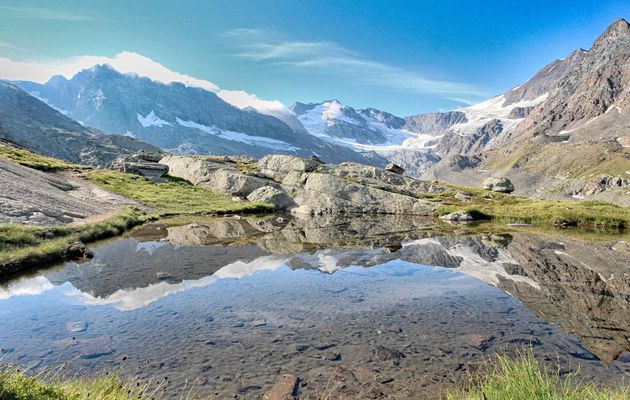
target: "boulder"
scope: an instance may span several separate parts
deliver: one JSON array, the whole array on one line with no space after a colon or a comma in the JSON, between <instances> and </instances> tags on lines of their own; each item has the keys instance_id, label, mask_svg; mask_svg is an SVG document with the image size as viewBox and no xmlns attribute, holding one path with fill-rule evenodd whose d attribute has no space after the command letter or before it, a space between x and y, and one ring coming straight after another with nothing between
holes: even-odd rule
<instances>
[{"instance_id":1,"label":"boulder","mask_svg":"<svg viewBox=\"0 0 630 400\"><path fill-rule=\"evenodd\" d=\"M384 190L355 183L339 177L327 174L313 172L308 175L304 184L295 197L298 207L293 209L291 213L316 215L342 213L355 214L367 213L374 214L397 214L420 215L432 215L437 205L433 203L402 194L389 192Z\"/></svg>"},{"instance_id":2,"label":"boulder","mask_svg":"<svg viewBox=\"0 0 630 400\"><path fill-rule=\"evenodd\" d=\"M439 217L443 220L450 222L468 222L473 221L476 219L474 217L471 213L463 211L465 212L455 212Z\"/></svg>"},{"instance_id":3,"label":"boulder","mask_svg":"<svg viewBox=\"0 0 630 400\"><path fill-rule=\"evenodd\" d=\"M316 171L322 163L314 160L306 160L298 157L286 155L267 155L258 161L257 165L260 173L277 182L288 184L295 184L295 178L301 176L303 173Z\"/></svg>"},{"instance_id":4,"label":"boulder","mask_svg":"<svg viewBox=\"0 0 630 400\"><path fill-rule=\"evenodd\" d=\"M93 258L94 254L83 242L78 241L74 242L68 244L66 248L65 254L66 258L70 259L77 258Z\"/></svg>"},{"instance_id":5,"label":"boulder","mask_svg":"<svg viewBox=\"0 0 630 400\"><path fill-rule=\"evenodd\" d=\"M402 175L405 171L404 168L403 168L396 164L392 163L388 163L385 168L385 170L398 174Z\"/></svg>"},{"instance_id":6,"label":"boulder","mask_svg":"<svg viewBox=\"0 0 630 400\"><path fill-rule=\"evenodd\" d=\"M502 193L510 193L514 191L514 187L512 183L509 179L502 177L493 177L487 178L484 182L484 189Z\"/></svg>"},{"instance_id":7,"label":"boulder","mask_svg":"<svg viewBox=\"0 0 630 400\"><path fill-rule=\"evenodd\" d=\"M276 210L285 210L295 205L295 203L286 191L272 186L263 186L250 193L247 197L248 200L254 202L261 202L273 204Z\"/></svg>"},{"instance_id":8,"label":"boulder","mask_svg":"<svg viewBox=\"0 0 630 400\"><path fill-rule=\"evenodd\" d=\"M192 156L174 156L168 155L159 162L168 166L170 175L185 179L208 190L232 196L246 197L255 190L263 186L274 185L274 183L266 179L242 173L230 162L222 161L208 157Z\"/></svg>"},{"instance_id":9,"label":"boulder","mask_svg":"<svg viewBox=\"0 0 630 400\"><path fill-rule=\"evenodd\" d=\"M157 162L162 158L162 153L156 153L142 152L129 155L124 155L120 156L113 161L111 165L112 169L127 173L131 173L143 176L152 182L157 183L169 181L166 177L169 171L169 166Z\"/></svg>"}]
</instances>

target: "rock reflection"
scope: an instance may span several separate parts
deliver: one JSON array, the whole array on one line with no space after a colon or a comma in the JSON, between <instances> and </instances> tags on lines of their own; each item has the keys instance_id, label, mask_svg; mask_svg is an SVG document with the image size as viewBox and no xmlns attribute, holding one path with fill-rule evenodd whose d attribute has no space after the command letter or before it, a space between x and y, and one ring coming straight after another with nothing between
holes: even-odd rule
<instances>
[{"instance_id":1,"label":"rock reflection","mask_svg":"<svg viewBox=\"0 0 630 400\"><path fill-rule=\"evenodd\" d=\"M630 349L630 279L628 275L630 245L621 239L603 243L589 243L569 238L521 232L506 234L478 233L472 228L442 234L430 219L389 216L338 218L290 219L283 216L265 219L236 217L202 218L175 223L164 221L134 230L125 237L94 248L95 258L81 265L72 263L0 286L0 300L48 292L55 286L67 287L66 292L88 305L112 305L122 311L159 310L167 297L212 287L243 277L242 295L230 295L231 302L204 319L219 327L211 343L226 343L221 349L248 359L252 366L261 364L255 344L259 339L274 350L274 360L279 363L286 358L315 365L311 356L329 362L357 358L357 366L403 350L416 363L422 360L441 360L439 366L425 367L433 374L467 370L459 364L502 346L526 345L539 346L552 335L552 329L506 300L477 287L479 294L464 293L455 274L439 278L431 277L438 272L428 272L421 303L427 309L400 308L400 316L388 308L405 298L404 286L382 286L358 280L328 286L311 275L312 283L286 277L290 271L317 270L323 274L337 274L342 269L353 275L378 269L370 277L376 282L385 282L389 263L403 261L415 264L438 266L464 273L498 288L520 301L541 320L557 325L566 334L576 334L581 340L566 335L551 343L544 354L552 354L553 345L566 351L573 359L593 363L596 357L622 373L628 373L627 353ZM283 282L273 282L274 275L255 281L267 286L257 287L247 280L275 270L287 270L277 276L302 286L304 299L282 292ZM281 344L299 339L308 334L311 341L333 338L335 347L320 351L311 344L297 344L294 351ZM359 343L379 343L380 338L393 340L401 339L367 354ZM307 309L302 302L324 296L327 309ZM250 292L266 297L259 309L248 308ZM339 371L357 377L372 371L361 367L345 372L340 363ZM391 274L415 273L413 269L398 266L391 268ZM355 313L352 318L339 322L332 317L340 312ZM415 375L411 368L395 379L402 381ZM224 394L232 390L228 383L218 383L209 378L209 382L226 388ZM208 303L220 308L221 299L207 299ZM361 328L378 325L377 331L365 333ZM192 328L181 333L193 337L197 331ZM231 340L238 331L239 349ZM228 366L234 360L228 357L221 362ZM197 323L198 316L192 315L190 324ZM256 330L264 330L266 336L257 336ZM277 295L266 292L267 288L279 291ZM312 369L321 374L329 373L324 369ZM171 315L186 312L185 306ZM388 370L395 359L387 359ZM352 337L352 344L341 342ZM226 358L227 352L214 354ZM221 315L227 322L220 326ZM415 293L414 302L422 297Z\"/></svg>"}]
</instances>

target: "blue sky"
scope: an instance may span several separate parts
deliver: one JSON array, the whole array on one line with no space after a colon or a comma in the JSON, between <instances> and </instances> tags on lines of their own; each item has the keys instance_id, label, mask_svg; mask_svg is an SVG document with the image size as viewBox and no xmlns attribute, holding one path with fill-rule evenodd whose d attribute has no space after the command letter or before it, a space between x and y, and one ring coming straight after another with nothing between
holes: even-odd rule
<instances>
[{"instance_id":1,"label":"blue sky","mask_svg":"<svg viewBox=\"0 0 630 400\"><path fill-rule=\"evenodd\" d=\"M549 61L563 57L578 47L589 48L593 40L616 18L630 18L630 2L626 1L439 1L264 1L128 1L111 0L100 2L76 1L37 2L0 0L0 57L42 63L83 55L110 56L126 51L141 54L175 71L210 81L224 89L242 89L266 99L277 99L288 105L295 101L313 102L334 98L356 107L375 107L401 115L451 109L495 95L525 81Z\"/></svg>"}]
</instances>

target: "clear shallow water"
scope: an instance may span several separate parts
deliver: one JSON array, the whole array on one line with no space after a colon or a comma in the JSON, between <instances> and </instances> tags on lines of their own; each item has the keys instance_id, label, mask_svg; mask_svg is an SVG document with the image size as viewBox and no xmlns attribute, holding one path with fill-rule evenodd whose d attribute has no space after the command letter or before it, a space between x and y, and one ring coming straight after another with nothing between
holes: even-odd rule
<instances>
[{"instance_id":1,"label":"clear shallow water","mask_svg":"<svg viewBox=\"0 0 630 400\"><path fill-rule=\"evenodd\" d=\"M66 371L82 374L121 368L124 373L168 382L164 397L175 398L191 389L199 395L220 398L259 398L281 374L294 373L301 380L301 398L315 398L328 390L337 397L358 398L381 393L396 398L416 398L419 393L434 396L441 386L450 386L494 351L513 351L529 345L540 359L559 361L565 373L580 368L582 376L616 384L628 376L628 284L622 279L605 281L607 274L622 274L627 255L621 242L590 249L582 244L528 235L465 235L454 237L413 230L425 222L408 220L291 222L287 224L222 218L203 220L181 226L152 225L94 248L96 258L81 264L72 262L9 281L0 290L0 345L5 360L36 369L72 360Z\"/></svg>"}]
</instances>

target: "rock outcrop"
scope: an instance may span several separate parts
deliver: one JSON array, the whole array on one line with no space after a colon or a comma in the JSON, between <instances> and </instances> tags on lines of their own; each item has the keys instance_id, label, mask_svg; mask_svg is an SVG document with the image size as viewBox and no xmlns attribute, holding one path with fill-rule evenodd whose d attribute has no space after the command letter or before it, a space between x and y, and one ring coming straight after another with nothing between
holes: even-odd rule
<instances>
[{"instance_id":1,"label":"rock outcrop","mask_svg":"<svg viewBox=\"0 0 630 400\"><path fill-rule=\"evenodd\" d=\"M160 164L168 165L170 175L187 180L194 184L211 191L217 192L233 196L246 197L255 190L264 186L274 186L274 183L262 178L242 173L235 165L237 164L218 158L199 156L178 156L168 155L160 160Z\"/></svg>"},{"instance_id":2,"label":"rock outcrop","mask_svg":"<svg viewBox=\"0 0 630 400\"><path fill-rule=\"evenodd\" d=\"M166 156L159 162L168 166L170 175L182 178L209 190L229 195L242 197L252 201L260 201L272 203L276 209L291 209L292 213L316 215L344 213L353 214L369 213L374 214L391 214L432 215L436 204L416 198L417 193L444 190L438 185L434 185L408 177L396 172L355 163L325 164L316 159L306 159L285 155L267 155L258 161L255 168L245 171L240 170L235 163L229 159L195 156Z\"/></svg>"},{"instance_id":3,"label":"rock outcrop","mask_svg":"<svg viewBox=\"0 0 630 400\"><path fill-rule=\"evenodd\" d=\"M78 222L101 215L109 214L126 205L132 205L139 206L136 202L117 195L95 185L86 180L80 178L77 173L48 173L21 166L0 157L0 222L11 223L22 223L43 225Z\"/></svg>"},{"instance_id":4,"label":"rock outcrop","mask_svg":"<svg viewBox=\"0 0 630 400\"><path fill-rule=\"evenodd\" d=\"M163 153L151 152L140 152L130 155L123 155L115 159L112 163L111 168L123 172L137 174L145 177L153 183L159 183L168 181L167 175L169 170L168 165L158 163L164 155Z\"/></svg>"},{"instance_id":5,"label":"rock outcrop","mask_svg":"<svg viewBox=\"0 0 630 400\"><path fill-rule=\"evenodd\" d=\"M253 191L247 196L247 200L254 202L260 202L273 204L276 210L282 210L291 208L296 204L286 191L272 186L263 186Z\"/></svg>"}]
</instances>

